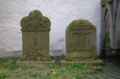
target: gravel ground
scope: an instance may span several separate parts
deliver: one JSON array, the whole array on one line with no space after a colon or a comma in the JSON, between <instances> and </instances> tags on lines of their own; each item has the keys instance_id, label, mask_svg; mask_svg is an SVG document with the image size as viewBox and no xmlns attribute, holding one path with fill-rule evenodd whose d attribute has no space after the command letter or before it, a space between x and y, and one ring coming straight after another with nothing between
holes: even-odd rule
<instances>
[{"instance_id":1,"label":"gravel ground","mask_svg":"<svg viewBox=\"0 0 120 79\"><path fill-rule=\"evenodd\" d=\"M118 58L111 58L101 59L105 62L105 66L102 66L103 69L102 72L100 72L92 74L87 74L88 76L88 78L83 78L86 79L120 79L120 57L116 57Z\"/></svg>"}]
</instances>

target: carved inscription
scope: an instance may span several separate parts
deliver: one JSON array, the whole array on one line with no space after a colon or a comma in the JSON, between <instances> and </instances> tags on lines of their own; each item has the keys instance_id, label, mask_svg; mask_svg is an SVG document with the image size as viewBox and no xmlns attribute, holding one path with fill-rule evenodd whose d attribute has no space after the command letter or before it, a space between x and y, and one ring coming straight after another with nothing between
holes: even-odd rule
<instances>
[{"instance_id":1,"label":"carved inscription","mask_svg":"<svg viewBox=\"0 0 120 79\"><path fill-rule=\"evenodd\" d=\"M42 28L40 29L48 28L49 29L51 24L49 19L48 18L43 16L41 12L37 10L33 10L35 11L30 12L29 16L27 16L23 18L22 17L21 24L22 29L27 28Z\"/></svg>"},{"instance_id":2,"label":"carved inscription","mask_svg":"<svg viewBox=\"0 0 120 79\"><path fill-rule=\"evenodd\" d=\"M96 45L95 45L96 43L96 36L93 31L96 30L95 26L91 23L89 21L80 19L81 20L75 20L71 23L70 24L67 28L66 31L66 59L69 60L77 60L75 61L86 59L95 59L96 57L96 53L97 53L96 49ZM94 42L91 41L95 40ZM90 39L92 38L93 40ZM96 31L95 32L96 34ZM92 37L93 36L95 37Z\"/></svg>"},{"instance_id":3,"label":"carved inscription","mask_svg":"<svg viewBox=\"0 0 120 79\"><path fill-rule=\"evenodd\" d=\"M80 38L81 39L73 42L68 43L67 46L67 51L74 51L75 49L82 50L81 47L82 49L84 45L85 47L85 43L86 45L89 40L86 38L86 34L88 34L91 32L87 31L89 32L85 31L87 32L83 31L82 31L80 32L75 32L75 34L78 34ZM72 50L71 48L72 46Z\"/></svg>"},{"instance_id":4,"label":"carved inscription","mask_svg":"<svg viewBox=\"0 0 120 79\"><path fill-rule=\"evenodd\" d=\"M47 17L43 16L41 12L37 10L34 10L30 12L28 16L22 18L21 23L21 27L23 42L23 50L22 48L23 52L22 50L23 54L21 55L23 55L21 60L37 60L39 58L45 58L50 60L49 55L49 34L51 23L49 19Z\"/></svg>"}]
</instances>

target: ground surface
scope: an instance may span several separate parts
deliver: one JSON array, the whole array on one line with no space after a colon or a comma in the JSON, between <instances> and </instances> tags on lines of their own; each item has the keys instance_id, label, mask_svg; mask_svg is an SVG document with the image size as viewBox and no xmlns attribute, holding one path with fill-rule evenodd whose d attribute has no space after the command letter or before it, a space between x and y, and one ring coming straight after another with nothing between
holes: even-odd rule
<instances>
[{"instance_id":1,"label":"ground surface","mask_svg":"<svg viewBox=\"0 0 120 79\"><path fill-rule=\"evenodd\" d=\"M9 61L10 59L10 58L8 59L0 59L1 63L0 64L0 77L1 77L0 79L120 79L120 63L119 59L115 58L117 59L114 58L110 59L101 59L105 62L105 66L101 66L102 68L102 70L101 71L97 71L95 72L91 71L92 69L92 67L91 66L86 68L84 66L83 69L74 69L68 70L63 67L58 66L58 67L47 65L46 66L32 67L33 66L29 67L25 66L14 69L14 68L12 69L8 68L4 68L3 63L1 62L5 62L4 63ZM51 73L51 69L52 69L57 73L53 74L53 73L52 71ZM4 73L3 75L3 71L6 71L5 75ZM87 72L83 73L85 72L83 71L89 71ZM2 76L6 75L5 76L5 77ZM77 77L78 76L80 77Z\"/></svg>"}]
</instances>

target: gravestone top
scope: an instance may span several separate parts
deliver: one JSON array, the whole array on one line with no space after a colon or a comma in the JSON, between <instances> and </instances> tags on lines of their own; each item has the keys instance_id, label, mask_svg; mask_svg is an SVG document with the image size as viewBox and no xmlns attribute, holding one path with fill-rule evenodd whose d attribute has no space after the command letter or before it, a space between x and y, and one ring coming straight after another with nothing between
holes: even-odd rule
<instances>
[{"instance_id":1,"label":"gravestone top","mask_svg":"<svg viewBox=\"0 0 120 79\"><path fill-rule=\"evenodd\" d=\"M78 19L80 20L76 20L72 21L66 29L66 59L69 60L78 60L89 59L87 60L92 59L96 59L97 54L96 39L96 26L95 26L90 22L88 20Z\"/></svg>"},{"instance_id":2,"label":"gravestone top","mask_svg":"<svg viewBox=\"0 0 120 79\"><path fill-rule=\"evenodd\" d=\"M75 30L76 28L76 30L85 29L96 29L96 26L95 26L90 22L88 20L78 19L80 20L75 20L71 22L67 28L68 29L73 30L71 29Z\"/></svg>"},{"instance_id":3,"label":"gravestone top","mask_svg":"<svg viewBox=\"0 0 120 79\"><path fill-rule=\"evenodd\" d=\"M20 30L25 31L31 31L32 28L32 31L36 31L46 30L50 30L51 23L49 19L47 17L43 16L41 12L37 10L34 10L30 12L28 16L22 18L21 23L21 25L22 29ZM37 29L38 29L39 30L37 30Z\"/></svg>"}]
</instances>

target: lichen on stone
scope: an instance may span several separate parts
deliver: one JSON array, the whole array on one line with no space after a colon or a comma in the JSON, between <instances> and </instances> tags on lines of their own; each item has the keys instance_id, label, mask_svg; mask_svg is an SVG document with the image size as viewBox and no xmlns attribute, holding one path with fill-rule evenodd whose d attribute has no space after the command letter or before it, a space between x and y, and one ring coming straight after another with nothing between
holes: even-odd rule
<instances>
[{"instance_id":1,"label":"lichen on stone","mask_svg":"<svg viewBox=\"0 0 120 79\"><path fill-rule=\"evenodd\" d=\"M91 22L87 20L80 19L78 20L74 20L67 26L66 31L66 60L76 61L88 59L96 59L97 50L96 49L96 26L94 26ZM91 39L92 36L92 41ZM94 39L94 43L93 41Z\"/></svg>"},{"instance_id":2,"label":"lichen on stone","mask_svg":"<svg viewBox=\"0 0 120 79\"><path fill-rule=\"evenodd\" d=\"M30 16L23 17L21 21L21 25L22 29L26 28L30 29L28 28L50 28L51 24L50 20L46 17L43 16L41 12L37 10L34 10L30 12L29 15Z\"/></svg>"},{"instance_id":3,"label":"lichen on stone","mask_svg":"<svg viewBox=\"0 0 120 79\"><path fill-rule=\"evenodd\" d=\"M69 24L67 29L77 29L84 28L85 27L85 29L89 29L90 28L96 29L96 25L95 27L91 22L87 20L80 19L78 20L74 20ZM88 26L86 27L84 26Z\"/></svg>"},{"instance_id":4,"label":"lichen on stone","mask_svg":"<svg viewBox=\"0 0 120 79\"><path fill-rule=\"evenodd\" d=\"M103 6L107 3L113 1L111 0L101 0L102 2L102 6Z\"/></svg>"}]
</instances>

